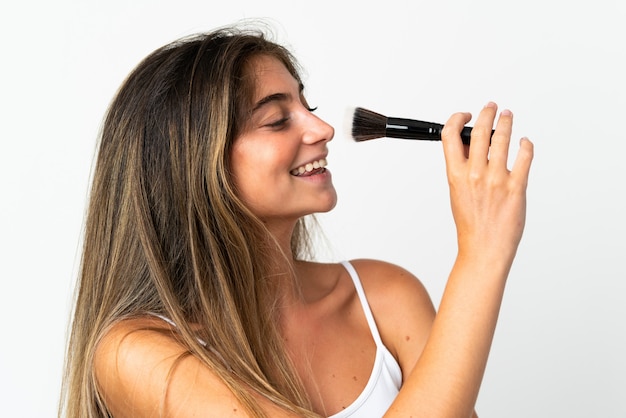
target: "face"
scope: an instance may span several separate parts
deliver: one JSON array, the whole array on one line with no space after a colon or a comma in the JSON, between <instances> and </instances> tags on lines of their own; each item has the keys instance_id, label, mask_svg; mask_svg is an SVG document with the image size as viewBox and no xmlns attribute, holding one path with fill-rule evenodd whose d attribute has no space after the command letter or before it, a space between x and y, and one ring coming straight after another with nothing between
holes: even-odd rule
<instances>
[{"instance_id":1,"label":"face","mask_svg":"<svg viewBox=\"0 0 626 418\"><path fill-rule=\"evenodd\" d=\"M312 113L302 95L302 87L278 59L267 56L260 56L253 59L250 66L255 86L251 116L243 133L234 141L231 157L233 175L240 197L259 218L266 222L296 219L310 213L330 211L335 205L337 197L331 178L330 171L326 169L327 145L334 135L334 129Z\"/></svg>"}]
</instances>

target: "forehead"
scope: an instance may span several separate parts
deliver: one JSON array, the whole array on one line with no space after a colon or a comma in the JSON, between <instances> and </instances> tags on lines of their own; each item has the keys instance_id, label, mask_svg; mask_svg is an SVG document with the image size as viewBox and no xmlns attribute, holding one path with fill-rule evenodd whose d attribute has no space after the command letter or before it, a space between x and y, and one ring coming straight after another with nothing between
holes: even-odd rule
<instances>
[{"instance_id":1,"label":"forehead","mask_svg":"<svg viewBox=\"0 0 626 418\"><path fill-rule=\"evenodd\" d=\"M254 82L254 99L257 100L267 95L288 89L300 90L300 84L289 71L285 65L278 59L274 57L266 55L260 55L252 58L249 62L249 73L252 77Z\"/></svg>"}]
</instances>

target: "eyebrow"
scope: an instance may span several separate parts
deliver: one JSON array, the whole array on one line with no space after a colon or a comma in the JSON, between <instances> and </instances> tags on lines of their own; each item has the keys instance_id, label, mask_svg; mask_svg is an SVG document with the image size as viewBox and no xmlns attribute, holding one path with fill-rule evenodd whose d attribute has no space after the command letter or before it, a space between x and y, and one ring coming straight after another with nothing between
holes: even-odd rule
<instances>
[{"instance_id":1,"label":"eyebrow","mask_svg":"<svg viewBox=\"0 0 626 418\"><path fill-rule=\"evenodd\" d=\"M275 93L267 96L259 100L254 106L251 113L253 113L262 107L270 103L278 101L286 101L291 99L291 94L287 93ZM303 83L299 83L299 94L301 95L304 89Z\"/></svg>"},{"instance_id":2,"label":"eyebrow","mask_svg":"<svg viewBox=\"0 0 626 418\"><path fill-rule=\"evenodd\" d=\"M253 113L264 106L270 103L280 101L285 101L289 99L290 99L290 95L285 93L276 93L267 96L258 101L254 106L252 110L252 114Z\"/></svg>"}]
</instances>

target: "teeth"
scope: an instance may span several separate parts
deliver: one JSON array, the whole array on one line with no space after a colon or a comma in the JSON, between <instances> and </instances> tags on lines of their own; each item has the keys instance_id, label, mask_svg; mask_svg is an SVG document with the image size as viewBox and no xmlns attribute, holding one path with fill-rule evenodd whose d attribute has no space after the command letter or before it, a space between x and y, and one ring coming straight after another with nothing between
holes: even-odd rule
<instances>
[{"instance_id":1,"label":"teeth","mask_svg":"<svg viewBox=\"0 0 626 418\"><path fill-rule=\"evenodd\" d=\"M304 165L292 170L290 174L297 175L301 175L305 173L313 171L313 170L325 167L327 165L327 161L325 159L322 159L315 161Z\"/></svg>"}]
</instances>

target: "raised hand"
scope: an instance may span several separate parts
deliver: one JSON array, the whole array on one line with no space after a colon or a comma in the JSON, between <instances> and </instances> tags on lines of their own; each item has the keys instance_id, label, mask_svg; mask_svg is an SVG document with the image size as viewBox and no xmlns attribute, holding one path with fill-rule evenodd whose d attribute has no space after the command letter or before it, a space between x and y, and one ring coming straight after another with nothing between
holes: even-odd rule
<instances>
[{"instance_id":1,"label":"raised hand","mask_svg":"<svg viewBox=\"0 0 626 418\"><path fill-rule=\"evenodd\" d=\"M496 124L495 133L491 136L492 129L498 107L493 103L488 103L482 110L473 128L469 150L461 143L459 131L472 117L467 113L457 113L451 116L444 128L442 137L448 177L452 210L458 234L459 256L463 257L467 256L501 260L506 263L511 263L522 235L525 223L526 207L526 191L530 167L533 156L533 144L524 137L520 142L520 148L511 171L507 168L507 164L513 117L509 110L502 111Z\"/></svg>"}]
</instances>

